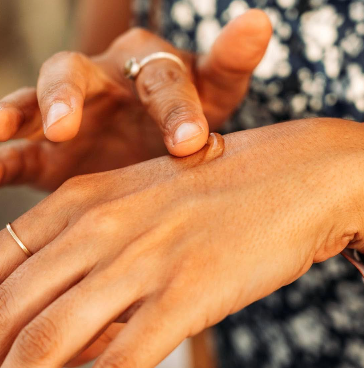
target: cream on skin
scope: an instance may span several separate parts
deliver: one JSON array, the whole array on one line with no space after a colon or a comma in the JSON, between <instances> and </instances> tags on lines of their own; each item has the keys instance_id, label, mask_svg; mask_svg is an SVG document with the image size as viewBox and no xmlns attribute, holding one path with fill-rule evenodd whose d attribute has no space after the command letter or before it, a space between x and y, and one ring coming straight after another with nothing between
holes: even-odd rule
<instances>
[{"instance_id":1,"label":"cream on skin","mask_svg":"<svg viewBox=\"0 0 364 368\"><path fill-rule=\"evenodd\" d=\"M224 153L225 145L224 137L217 133L211 133L207 142L206 147L207 145L207 150L205 154L204 161L206 163L211 161L221 156Z\"/></svg>"}]
</instances>

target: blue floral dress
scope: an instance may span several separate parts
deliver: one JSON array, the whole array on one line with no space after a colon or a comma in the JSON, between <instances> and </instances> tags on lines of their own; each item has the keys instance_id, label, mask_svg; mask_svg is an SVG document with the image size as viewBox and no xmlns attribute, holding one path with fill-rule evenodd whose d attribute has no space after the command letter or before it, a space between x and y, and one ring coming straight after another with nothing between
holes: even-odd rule
<instances>
[{"instance_id":1,"label":"blue floral dress","mask_svg":"<svg viewBox=\"0 0 364 368\"><path fill-rule=\"evenodd\" d=\"M165 0L164 7L164 36L178 47L201 52L207 52L223 25L231 19L252 7L265 9L274 27L274 33L264 59L255 71L248 96L224 128L228 132L251 128L283 121L315 116L336 117L364 122L364 0ZM227 318L215 327L221 368L299 368L345 368L364 367L364 286L356 269L340 256L321 264L314 265L308 273L292 284L281 289L262 300Z\"/></svg>"}]
</instances>

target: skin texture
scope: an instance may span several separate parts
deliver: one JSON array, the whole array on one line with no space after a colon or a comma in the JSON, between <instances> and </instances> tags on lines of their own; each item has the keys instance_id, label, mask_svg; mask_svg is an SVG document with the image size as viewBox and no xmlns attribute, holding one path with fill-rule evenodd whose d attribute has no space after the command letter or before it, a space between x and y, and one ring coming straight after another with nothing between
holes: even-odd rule
<instances>
[{"instance_id":1,"label":"skin texture","mask_svg":"<svg viewBox=\"0 0 364 368\"><path fill-rule=\"evenodd\" d=\"M2 368L24 367L31 368L59 368L84 350L101 334L104 342L97 345L99 354L105 348L95 368L132 367L152 368L185 338L196 334L249 304L298 278L308 270L313 262L321 262L339 253L350 244L357 249L362 249L364 196L362 183L364 130L362 124L336 119L314 119L278 124L225 136L225 149L222 155L205 163L203 159L211 146L193 156L184 158L163 157L119 170L73 178L45 200L13 223L14 230L34 255L28 259L5 230L0 233L2 256L0 262L0 357L3 361ZM112 325L113 321L128 322L125 326ZM116 329L102 335L107 327ZM105 338L114 339L107 345Z\"/></svg>"},{"instance_id":2,"label":"skin texture","mask_svg":"<svg viewBox=\"0 0 364 368\"><path fill-rule=\"evenodd\" d=\"M144 30L133 29L117 39L104 54L91 58L79 53L63 52L52 57L41 68L37 89L27 88L11 94L0 101L0 142L12 139L28 138L32 140L12 142L0 149L0 181L1 185L28 184L45 190L54 190L69 178L77 175L104 171L123 167L163 155L168 151L173 155L181 157L195 153L205 145L210 129L215 130L223 123L244 97L248 88L251 74L263 56L271 35L271 26L268 18L261 10L251 10L228 24L217 39L209 54L199 56L180 51L156 36ZM139 60L155 51L165 51L180 56L189 71L186 75L175 62L168 60L160 60L149 63L143 68L135 83L125 78L123 72L125 62L133 56ZM177 129L185 123L191 124L200 132L179 143L175 142ZM50 126L50 117L56 117L51 111L60 104L70 111ZM45 138L42 132L42 125L45 131Z\"/></svg>"}]
</instances>

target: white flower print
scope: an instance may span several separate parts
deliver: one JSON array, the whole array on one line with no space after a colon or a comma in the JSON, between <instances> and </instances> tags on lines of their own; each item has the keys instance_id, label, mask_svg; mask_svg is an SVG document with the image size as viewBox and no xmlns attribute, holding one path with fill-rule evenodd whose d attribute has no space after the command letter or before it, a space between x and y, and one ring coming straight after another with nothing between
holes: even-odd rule
<instances>
[{"instance_id":1,"label":"white flower print","mask_svg":"<svg viewBox=\"0 0 364 368\"><path fill-rule=\"evenodd\" d=\"M228 8L224 11L222 15L222 19L226 22L237 17L238 16L244 13L249 9L249 5L244 1L240 0L236 0L231 2Z\"/></svg>"},{"instance_id":2,"label":"white flower print","mask_svg":"<svg viewBox=\"0 0 364 368\"><path fill-rule=\"evenodd\" d=\"M364 74L361 66L355 63L353 63L348 66L348 71L349 85L346 91L346 97L348 101L352 102L359 111L364 112Z\"/></svg>"},{"instance_id":3,"label":"white flower print","mask_svg":"<svg viewBox=\"0 0 364 368\"><path fill-rule=\"evenodd\" d=\"M318 311L312 309L299 314L293 317L290 322L291 335L296 344L303 347L308 351L313 354L318 354L320 351L324 342L328 332L324 326L320 323L321 317Z\"/></svg>"},{"instance_id":4,"label":"white flower print","mask_svg":"<svg viewBox=\"0 0 364 368\"><path fill-rule=\"evenodd\" d=\"M296 2L296 0L277 0L278 5L283 8L290 8L294 6Z\"/></svg>"},{"instance_id":5,"label":"white flower print","mask_svg":"<svg viewBox=\"0 0 364 368\"><path fill-rule=\"evenodd\" d=\"M175 3L174 4L171 10L171 15L173 20L183 29L189 30L190 29L194 26L194 13L192 9L190 4L185 1L179 1Z\"/></svg>"},{"instance_id":6,"label":"white flower print","mask_svg":"<svg viewBox=\"0 0 364 368\"><path fill-rule=\"evenodd\" d=\"M272 78L276 76L285 77L289 76L291 72L291 67L288 61L289 53L289 49L287 45L282 44L277 36L273 35L269 44L265 55L260 63L254 72L254 76L261 79L268 79Z\"/></svg>"},{"instance_id":7,"label":"white flower print","mask_svg":"<svg viewBox=\"0 0 364 368\"><path fill-rule=\"evenodd\" d=\"M363 42L362 37L360 37L354 33L351 33L341 40L340 45L344 51L352 57L356 57L362 52L363 48Z\"/></svg>"},{"instance_id":8,"label":"white flower print","mask_svg":"<svg viewBox=\"0 0 364 368\"><path fill-rule=\"evenodd\" d=\"M324 64L327 75L331 78L336 78L340 69L341 64L340 55L334 48L338 37L338 32L337 28L341 25L343 21L342 17L338 14L332 6L327 5L318 9L307 12L302 15L300 27L302 36L305 43L305 49L307 58L313 62L318 62L324 59Z\"/></svg>"},{"instance_id":9,"label":"white flower print","mask_svg":"<svg viewBox=\"0 0 364 368\"><path fill-rule=\"evenodd\" d=\"M287 340L282 330L282 327L277 323L273 323L266 327L263 332L264 338L268 343L268 346L270 358L269 363L264 366L264 368L281 367L287 366L291 362L292 356L290 349L288 349L288 345Z\"/></svg>"},{"instance_id":10,"label":"white flower print","mask_svg":"<svg viewBox=\"0 0 364 368\"><path fill-rule=\"evenodd\" d=\"M255 338L251 331L247 328L242 327L244 326L240 326L234 330L232 334L232 339L233 343L238 351L244 356L254 355L254 352L256 344Z\"/></svg>"},{"instance_id":11,"label":"white flower print","mask_svg":"<svg viewBox=\"0 0 364 368\"><path fill-rule=\"evenodd\" d=\"M358 23L355 28L356 31L358 35L363 36L364 34L364 22L360 23Z\"/></svg>"},{"instance_id":12,"label":"white flower print","mask_svg":"<svg viewBox=\"0 0 364 368\"><path fill-rule=\"evenodd\" d=\"M196 35L198 50L205 53L209 51L212 45L221 31L221 27L219 22L214 18L209 19L204 19L199 23L197 28Z\"/></svg>"},{"instance_id":13,"label":"white flower print","mask_svg":"<svg viewBox=\"0 0 364 368\"><path fill-rule=\"evenodd\" d=\"M295 114L300 114L304 112L307 109L308 99L307 95L301 93L296 95L291 99L291 105L292 109Z\"/></svg>"},{"instance_id":14,"label":"white flower print","mask_svg":"<svg viewBox=\"0 0 364 368\"><path fill-rule=\"evenodd\" d=\"M216 0L189 0L193 6L196 12L202 17L212 17L215 15L216 11Z\"/></svg>"},{"instance_id":15,"label":"white flower print","mask_svg":"<svg viewBox=\"0 0 364 368\"><path fill-rule=\"evenodd\" d=\"M345 348L345 350L344 354L352 360L358 363L359 366L363 367L364 365L364 345L363 341L362 341L358 339L358 340L349 341L349 342Z\"/></svg>"},{"instance_id":16,"label":"white flower print","mask_svg":"<svg viewBox=\"0 0 364 368\"><path fill-rule=\"evenodd\" d=\"M349 16L352 20L357 21L357 22L364 21L364 5L363 1L354 1L356 2L351 2L351 4L349 6Z\"/></svg>"}]
</instances>

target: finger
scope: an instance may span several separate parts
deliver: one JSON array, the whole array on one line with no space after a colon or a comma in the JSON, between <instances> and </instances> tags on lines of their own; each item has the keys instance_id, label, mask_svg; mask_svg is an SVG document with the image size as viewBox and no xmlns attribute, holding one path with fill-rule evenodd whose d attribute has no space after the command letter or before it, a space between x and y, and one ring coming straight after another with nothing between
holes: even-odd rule
<instances>
[{"instance_id":1,"label":"finger","mask_svg":"<svg viewBox=\"0 0 364 368\"><path fill-rule=\"evenodd\" d=\"M100 69L87 58L81 54L72 52L62 52L52 57L43 65L41 69L37 87L37 92L39 105L43 120L45 134L48 139L55 142L59 142L69 140L75 137L79 130L82 118L83 105L86 97L91 98L98 93L103 90L106 82L106 77L101 73Z\"/></svg>"},{"instance_id":2,"label":"finger","mask_svg":"<svg viewBox=\"0 0 364 368\"><path fill-rule=\"evenodd\" d=\"M188 316L190 309L187 305L179 305L163 299L156 300L149 300L131 319L121 333L114 340L100 358L95 363L94 368L108 368L117 367L130 368L134 367L153 368L159 363L179 345L190 333L189 327L195 323Z\"/></svg>"},{"instance_id":3,"label":"finger","mask_svg":"<svg viewBox=\"0 0 364 368\"><path fill-rule=\"evenodd\" d=\"M33 208L12 223L12 227L15 233L32 254L38 253L37 252L56 238L67 227L70 214L68 209L78 202L82 194L74 189L67 190L67 182L61 190L61 195L52 194ZM14 240L5 228L0 233L0 245L1 249L0 266L0 284L21 264L28 260L27 256ZM58 209L56 221L54 215L54 208Z\"/></svg>"},{"instance_id":4,"label":"finger","mask_svg":"<svg viewBox=\"0 0 364 368\"><path fill-rule=\"evenodd\" d=\"M80 352L101 331L115 320L122 311L132 304L141 292L141 288L135 287L135 282L126 275L121 281L115 276L121 272L119 266L115 274L110 270L101 274L92 273L60 297L34 319L20 332L4 362L2 368L19 367L36 368L40 367L57 368L63 366Z\"/></svg>"},{"instance_id":5,"label":"finger","mask_svg":"<svg viewBox=\"0 0 364 368\"><path fill-rule=\"evenodd\" d=\"M20 184L28 184L40 181L40 178L44 162L43 151L41 142L36 142L22 141L20 142L13 142L1 146L0 151L0 186Z\"/></svg>"},{"instance_id":6,"label":"finger","mask_svg":"<svg viewBox=\"0 0 364 368\"><path fill-rule=\"evenodd\" d=\"M186 156L195 153L205 145L209 134L209 129L207 121L204 115L198 94L188 74L176 63L170 60L164 60L160 59L146 64L142 69L136 81L137 89L142 102L151 116L159 126L163 134L165 143L169 152L176 156Z\"/></svg>"},{"instance_id":7,"label":"finger","mask_svg":"<svg viewBox=\"0 0 364 368\"><path fill-rule=\"evenodd\" d=\"M78 247L72 248L72 256L62 247L58 247L53 243L29 258L27 262L18 267L0 286L0 361L3 361L18 333L37 315L60 295L85 276L92 265L88 256ZM67 265L67 270L64 269L64 265Z\"/></svg>"},{"instance_id":8,"label":"finger","mask_svg":"<svg viewBox=\"0 0 364 368\"><path fill-rule=\"evenodd\" d=\"M96 341L91 344L75 358L68 362L64 367L78 367L87 363L95 359L101 355L105 351L108 346L113 340L121 331L125 326L125 324L113 323L104 331Z\"/></svg>"},{"instance_id":9,"label":"finger","mask_svg":"<svg viewBox=\"0 0 364 368\"><path fill-rule=\"evenodd\" d=\"M41 118L36 95L36 90L33 88L23 88L3 98L0 102L0 141L8 141L9 139L22 138L33 138L41 135L39 134L42 130Z\"/></svg>"},{"instance_id":10,"label":"finger","mask_svg":"<svg viewBox=\"0 0 364 368\"><path fill-rule=\"evenodd\" d=\"M223 119L234 109L244 96L249 85L250 78L252 73L259 63L264 55L272 33L272 27L268 16L262 11L257 9L253 9L234 19L225 26L212 47L209 53L199 58L197 62L197 82L201 99L204 105L205 112L210 126Z\"/></svg>"}]
</instances>

